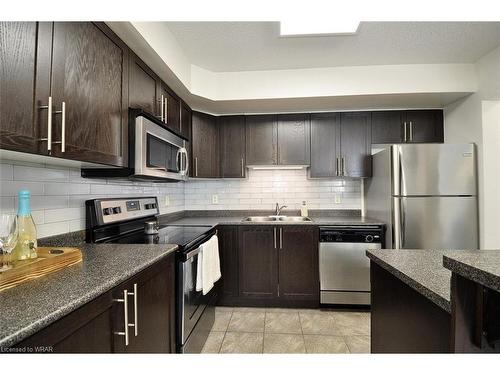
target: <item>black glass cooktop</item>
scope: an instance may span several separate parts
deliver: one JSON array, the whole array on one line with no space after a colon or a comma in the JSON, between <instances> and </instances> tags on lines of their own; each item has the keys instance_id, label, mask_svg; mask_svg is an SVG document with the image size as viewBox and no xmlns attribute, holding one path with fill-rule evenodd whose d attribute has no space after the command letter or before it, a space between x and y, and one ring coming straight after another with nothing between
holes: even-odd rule
<instances>
[{"instance_id":1,"label":"black glass cooktop","mask_svg":"<svg viewBox=\"0 0 500 375\"><path fill-rule=\"evenodd\" d=\"M160 227L159 233L154 235L146 235L143 231L136 232L116 238L111 241L112 243L135 244L177 244L181 249L208 236L213 232L213 228L210 226L174 226L170 225L166 226Z\"/></svg>"}]
</instances>

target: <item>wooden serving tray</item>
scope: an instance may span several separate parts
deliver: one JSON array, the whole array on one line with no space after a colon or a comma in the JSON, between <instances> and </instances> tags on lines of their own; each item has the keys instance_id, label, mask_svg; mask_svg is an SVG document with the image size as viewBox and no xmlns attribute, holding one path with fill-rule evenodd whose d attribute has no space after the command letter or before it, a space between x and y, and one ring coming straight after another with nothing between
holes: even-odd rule
<instances>
[{"instance_id":1,"label":"wooden serving tray","mask_svg":"<svg viewBox=\"0 0 500 375\"><path fill-rule=\"evenodd\" d=\"M13 264L13 268L0 273L0 291L16 286L25 282L57 271L82 261L82 254L79 248L61 247L38 247L37 252L38 258L30 260L16 261Z\"/></svg>"}]
</instances>

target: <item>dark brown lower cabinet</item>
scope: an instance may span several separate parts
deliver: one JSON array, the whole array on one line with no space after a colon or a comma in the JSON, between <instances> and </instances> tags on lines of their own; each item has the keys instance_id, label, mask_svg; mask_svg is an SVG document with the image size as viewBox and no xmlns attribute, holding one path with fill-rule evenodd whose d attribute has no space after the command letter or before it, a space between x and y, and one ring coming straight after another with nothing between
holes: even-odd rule
<instances>
[{"instance_id":1,"label":"dark brown lower cabinet","mask_svg":"<svg viewBox=\"0 0 500 375\"><path fill-rule=\"evenodd\" d=\"M174 266L176 257L172 254L147 268L112 290L100 296L30 337L19 343L15 347L29 347L36 351L51 351L60 353L175 353L175 303L174 299L175 271ZM117 334L125 331L125 323L124 298L127 298L129 324L137 324L137 336L135 332L135 326L128 326L129 343L125 346L125 336ZM137 305L135 306L134 286L137 285L136 290Z\"/></svg>"},{"instance_id":2,"label":"dark brown lower cabinet","mask_svg":"<svg viewBox=\"0 0 500 375\"><path fill-rule=\"evenodd\" d=\"M255 226L241 226L239 229L239 246L238 250L239 278L239 297L250 300L255 299L259 300L268 299L274 299L278 297L278 263L277 240L277 231L276 227L270 226Z\"/></svg>"},{"instance_id":3,"label":"dark brown lower cabinet","mask_svg":"<svg viewBox=\"0 0 500 375\"><path fill-rule=\"evenodd\" d=\"M218 229L219 249L220 261L222 271L221 279L219 283L219 305L232 305L232 304L238 296L238 226L220 226Z\"/></svg>"},{"instance_id":4,"label":"dark brown lower cabinet","mask_svg":"<svg viewBox=\"0 0 500 375\"><path fill-rule=\"evenodd\" d=\"M222 274L220 285L221 295L218 304L228 306L272 306L295 307L319 307L318 227L314 226L289 225L285 226L261 225L250 225L246 226L219 226L219 238Z\"/></svg>"},{"instance_id":5,"label":"dark brown lower cabinet","mask_svg":"<svg viewBox=\"0 0 500 375\"><path fill-rule=\"evenodd\" d=\"M279 229L280 233L279 266L279 288L280 298L291 301L305 300L318 301L319 297L318 240L318 228L314 226L297 226L281 226Z\"/></svg>"}]
</instances>

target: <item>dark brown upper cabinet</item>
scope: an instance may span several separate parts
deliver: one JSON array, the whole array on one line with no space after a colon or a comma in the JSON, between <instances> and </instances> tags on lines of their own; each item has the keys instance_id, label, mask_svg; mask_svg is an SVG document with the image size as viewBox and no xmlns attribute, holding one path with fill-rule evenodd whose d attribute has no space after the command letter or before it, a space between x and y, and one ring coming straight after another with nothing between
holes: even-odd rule
<instances>
[{"instance_id":1,"label":"dark brown upper cabinet","mask_svg":"<svg viewBox=\"0 0 500 375\"><path fill-rule=\"evenodd\" d=\"M280 298L292 301L314 301L319 303L319 272L318 249L318 228L314 226L302 226L295 225L291 226L282 226L278 227L279 233L279 290Z\"/></svg>"},{"instance_id":2,"label":"dark brown upper cabinet","mask_svg":"<svg viewBox=\"0 0 500 375\"><path fill-rule=\"evenodd\" d=\"M278 115L278 164L283 165L309 165L310 161L310 119L309 114L287 114L283 115Z\"/></svg>"},{"instance_id":3,"label":"dark brown upper cabinet","mask_svg":"<svg viewBox=\"0 0 500 375\"><path fill-rule=\"evenodd\" d=\"M246 151L247 165L272 165L278 163L278 128L276 115L253 115L249 116L246 116Z\"/></svg>"},{"instance_id":4,"label":"dark brown upper cabinet","mask_svg":"<svg viewBox=\"0 0 500 375\"><path fill-rule=\"evenodd\" d=\"M310 176L320 178L331 177L335 177L339 175L339 168L338 159L340 152L340 113L316 113L311 115L311 155Z\"/></svg>"},{"instance_id":5,"label":"dark brown upper cabinet","mask_svg":"<svg viewBox=\"0 0 500 375\"><path fill-rule=\"evenodd\" d=\"M339 161L341 175L347 177L371 177L371 112L343 112L341 114L340 147Z\"/></svg>"},{"instance_id":6,"label":"dark brown upper cabinet","mask_svg":"<svg viewBox=\"0 0 500 375\"><path fill-rule=\"evenodd\" d=\"M217 121L219 129L220 158L221 164L220 172L220 177L225 178L245 178L245 172L245 117L241 115L235 116L221 116L217 118Z\"/></svg>"},{"instance_id":7,"label":"dark brown upper cabinet","mask_svg":"<svg viewBox=\"0 0 500 375\"><path fill-rule=\"evenodd\" d=\"M440 143L444 142L443 119L443 110L408 110L406 112L405 121L408 129L407 132L407 141L413 143Z\"/></svg>"},{"instance_id":8,"label":"dark brown upper cabinet","mask_svg":"<svg viewBox=\"0 0 500 375\"><path fill-rule=\"evenodd\" d=\"M48 93L50 72L50 59L52 24L48 23L24 22L0 22L0 60L1 64L0 73L0 147L16 151L35 153L41 153L43 148L47 154L47 143L39 140L43 136L39 133L41 128L47 129L47 110L38 109L33 106L35 89L43 85ZM47 105L49 95L45 95L43 105Z\"/></svg>"},{"instance_id":9,"label":"dark brown upper cabinet","mask_svg":"<svg viewBox=\"0 0 500 375\"><path fill-rule=\"evenodd\" d=\"M127 157L128 105L128 48L104 23L78 22L55 22L53 36L52 79L52 92L54 109L53 124L53 137L56 155L66 158L119 166L126 165Z\"/></svg>"},{"instance_id":10,"label":"dark brown upper cabinet","mask_svg":"<svg viewBox=\"0 0 500 375\"><path fill-rule=\"evenodd\" d=\"M194 111L192 115L192 164L191 169L192 173L192 177L205 178L215 178L219 177L219 134L216 117L208 114Z\"/></svg>"},{"instance_id":11,"label":"dark brown upper cabinet","mask_svg":"<svg viewBox=\"0 0 500 375\"><path fill-rule=\"evenodd\" d=\"M404 139L405 126L404 125L404 111L374 111L372 114L372 144L398 143L402 143Z\"/></svg>"},{"instance_id":12,"label":"dark brown upper cabinet","mask_svg":"<svg viewBox=\"0 0 500 375\"><path fill-rule=\"evenodd\" d=\"M255 299L260 300L274 299L278 297L278 265L277 228L270 226L255 226L240 226L238 235L239 239L238 255L239 275L239 297L249 300Z\"/></svg>"},{"instance_id":13,"label":"dark brown upper cabinet","mask_svg":"<svg viewBox=\"0 0 500 375\"><path fill-rule=\"evenodd\" d=\"M160 116L162 121L170 128L180 133L181 128L180 117L181 105L180 100L163 82L159 85L160 87L159 99L160 101Z\"/></svg>"},{"instance_id":14,"label":"dark brown upper cabinet","mask_svg":"<svg viewBox=\"0 0 500 375\"><path fill-rule=\"evenodd\" d=\"M181 104L180 117L180 133L188 139L190 140L191 138L191 130L192 112L191 108L184 102L182 100Z\"/></svg>"},{"instance_id":15,"label":"dark brown upper cabinet","mask_svg":"<svg viewBox=\"0 0 500 375\"><path fill-rule=\"evenodd\" d=\"M444 135L443 110L408 110L406 111L376 111L372 112L372 144L409 143L440 143L444 142Z\"/></svg>"},{"instance_id":16,"label":"dark brown upper cabinet","mask_svg":"<svg viewBox=\"0 0 500 375\"><path fill-rule=\"evenodd\" d=\"M345 112L343 113L323 113L311 115L311 160L310 177L371 177L371 139L370 112Z\"/></svg>"},{"instance_id":17,"label":"dark brown upper cabinet","mask_svg":"<svg viewBox=\"0 0 500 375\"><path fill-rule=\"evenodd\" d=\"M3 23L0 30L2 43L1 56L2 61L1 92L2 109L0 113L2 134L1 139L2 148L26 152L31 152L82 161L121 166L127 165L128 101L128 48L104 23L82 22L57 22L53 23Z\"/></svg>"},{"instance_id":18,"label":"dark brown upper cabinet","mask_svg":"<svg viewBox=\"0 0 500 375\"><path fill-rule=\"evenodd\" d=\"M162 112L161 91L162 86L161 81L155 73L136 55L132 52L130 52L130 62L129 67L130 71L129 76L129 106L132 108L139 108L161 119L162 119Z\"/></svg>"}]
</instances>

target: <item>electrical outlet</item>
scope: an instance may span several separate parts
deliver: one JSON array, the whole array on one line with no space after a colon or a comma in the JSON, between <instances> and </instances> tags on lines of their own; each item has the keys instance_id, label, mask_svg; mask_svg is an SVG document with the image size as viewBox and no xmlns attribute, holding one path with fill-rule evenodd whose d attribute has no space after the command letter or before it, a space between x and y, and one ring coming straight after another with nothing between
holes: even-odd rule
<instances>
[{"instance_id":1,"label":"electrical outlet","mask_svg":"<svg viewBox=\"0 0 500 375\"><path fill-rule=\"evenodd\" d=\"M217 194L213 194L212 197L212 204L218 204L218 196Z\"/></svg>"},{"instance_id":2,"label":"electrical outlet","mask_svg":"<svg viewBox=\"0 0 500 375\"><path fill-rule=\"evenodd\" d=\"M335 194L334 197L334 203L336 204L340 204L341 202L341 195L339 194Z\"/></svg>"},{"instance_id":3,"label":"electrical outlet","mask_svg":"<svg viewBox=\"0 0 500 375\"><path fill-rule=\"evenodd\" d=\"M169 195L166 195L165 197L164 204L165 206L169 206L170 204Z\"/></svg>"}]
</instances>

